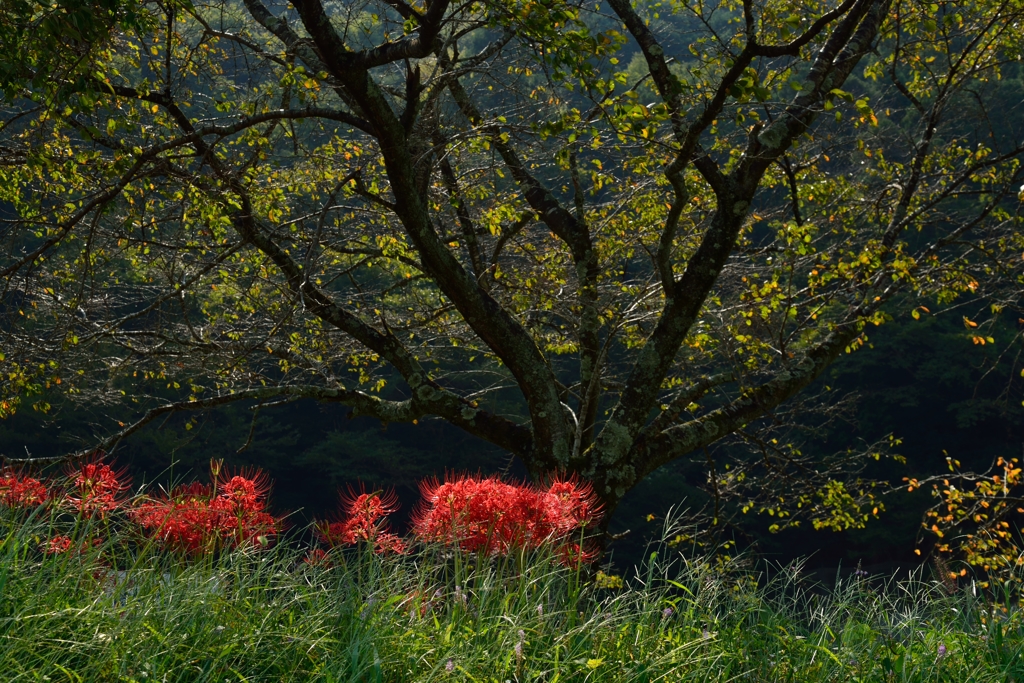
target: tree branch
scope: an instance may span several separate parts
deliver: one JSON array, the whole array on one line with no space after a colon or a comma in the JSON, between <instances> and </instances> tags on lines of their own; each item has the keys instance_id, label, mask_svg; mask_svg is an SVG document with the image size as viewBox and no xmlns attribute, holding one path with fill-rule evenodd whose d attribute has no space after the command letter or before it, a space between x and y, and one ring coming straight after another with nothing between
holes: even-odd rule
<instances>
[{"instance_id":1,"label":"tree branch","mask_svg":"<svg viewBox=\"0 0 1024 683\"><path fill-rule=\"evenodd\" d=\"M97 442L93 447L71 453L55 459L75 459L113 450L120 442L160 417L179 412L205 410L241 401L252 400L263 402L274 399L295 399L306 398L324 402L339 403L351 407L353 416L369 416L384 422L410 422L429 414L417 400L387 401L366 393L344 389L302 385L286 385L284 386L254 388L201 399L194 399L165 404L149 409L142 417L113 434ZM528 430L482 410L471 409L462 411L472 418L461 415L441 415L446 419L469 432L476 434L514 453L521 454L530 450ZM13 462L30 462L37 459L7 459Z\"/></svg>"}]
</instances>

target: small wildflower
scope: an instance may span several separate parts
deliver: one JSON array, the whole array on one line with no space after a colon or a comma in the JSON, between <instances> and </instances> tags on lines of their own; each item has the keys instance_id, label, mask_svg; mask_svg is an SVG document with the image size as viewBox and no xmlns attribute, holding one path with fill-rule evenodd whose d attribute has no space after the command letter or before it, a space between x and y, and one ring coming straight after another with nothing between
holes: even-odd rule
<instances>
[{"instance_id":1,"label":"small wildflower","mask_svg":"<svg viewBox=\"0 0 1024 683\"><path fill-rule=\"evenodd\" d=\"M615 590L620 590L624 588L624 582L621 576L607 574L602 571L598 571L595 580L595 585L599 588Z\"/></svg>"},{"instance_id":2,"label":"small wildflower","mask_svg":"<svg viewBox=\"0 0 1024 683\"><path fill-rule=\"evenodd\" d=\"M514 651L517 661L521 662L524 656L523 649L523 642L519 641L514 645Z\"/></svg>"},{"instance_id":3,"label":"small wildflower","mask_svg":"<svg viewBox=\"0 0 1024 683\"><path fill-rule=\"evenodd\" d=\"M445 669L447 673L451 673L455 670L455 665L453 660L449 658L445 665Z\"/></svg>"},{"instance_id":4,"label":"small wildflower","mask_svg":"<svg viewBox=\"0 0 1024 683\"><path fill-rule=\"evenodd\" d=\"M947 646L943 643L939 643L937 652L939 660L945 657L947 653Z\"/></svg>"},{"instance_id":5,"label":"small wildflower","mask_svg":"<svg viewBox=\"0 0 1024 683\"><path fill-rule=\"evenodd\" d=\"M662 616L663 618L667 618L671 617L674 612L674 610L670 607L666 607L662 612Z\"/></svg>"},{"instance_id":6,"label":"small wildflower","mask_svg":"<svg viewBox=\"0 0 1024 683\"><path fill-rule=\"evenodd\" d=\"M538 604L536 608L536 610L538 617L543 617L544 613L544 609L543 604Z\"/></svg>"}]
</instances>

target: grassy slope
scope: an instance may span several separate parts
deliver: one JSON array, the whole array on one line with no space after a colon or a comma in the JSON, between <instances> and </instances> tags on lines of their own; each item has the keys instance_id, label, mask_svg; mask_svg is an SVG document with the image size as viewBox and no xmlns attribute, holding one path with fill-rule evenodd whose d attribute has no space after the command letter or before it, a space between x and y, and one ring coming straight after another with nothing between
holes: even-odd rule
<instances>
[{"instance_id":1,"label":"grassy slope","mask_svg":"<svg viewBox=\"0 0 1024 683\"><path fill-rule=\"evenodd\" d=\"M36 549L49 530L39 524L0 520L0 678L4 681L549 681L1024 681L1024 621L1015 610L993 609L968 588L949 596L939 586L911 578L882 585L860 579L841 583L827 594L806 589L797 572L786 570L769 579L699 561L652 562L621 591L581 586L577 575L539 556L482 565L431 548L401 559L339 554L332 569L303 566L300 554L283 546L261 554L234 553L219 560L180 566L151 551L105 545L82 555L42 556Z\"/></svg>"}]
</instances>

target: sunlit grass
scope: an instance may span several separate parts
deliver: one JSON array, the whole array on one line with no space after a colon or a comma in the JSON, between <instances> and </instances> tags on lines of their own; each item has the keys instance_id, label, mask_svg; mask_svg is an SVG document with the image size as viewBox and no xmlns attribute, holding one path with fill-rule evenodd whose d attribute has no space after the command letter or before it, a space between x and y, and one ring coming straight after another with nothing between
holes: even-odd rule
<instances>
[{"instance_id":1,"label":"sunlit grass","mask_svg":"<svg viewBox=\"0 0 1024 683\"><path fill-rule=\"evenodd\" d=\"M701 681L1024 681L1024 623L1016 609L995 607L968 588L950 595L939 585L914 576L882 583L858 577L842 581L829 591L816 590L791 568L761 576L736 565L680 557L665 547L620 589L599 588L541 553L489 562L430 547L406 556L383 557L355 552L331 554L332 567L306 565L301 551L284 544L263 552L236 551L215 559L184 562L143 545L106 541L81 553L44 556L38 546L53 534L46 518L10 514L0 522L0 679L8 681ZM74 530L76 549L88 538L117 536L94 522Z\"/></svg>"}]
</instances>

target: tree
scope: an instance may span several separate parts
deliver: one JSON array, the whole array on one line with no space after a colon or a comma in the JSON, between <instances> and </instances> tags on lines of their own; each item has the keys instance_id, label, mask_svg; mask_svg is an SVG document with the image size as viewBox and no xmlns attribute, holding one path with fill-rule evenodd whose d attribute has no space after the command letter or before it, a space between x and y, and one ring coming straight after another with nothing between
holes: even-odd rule
<instances>
[{"instance_id":1,"label":"tree","mask_svg":"<svg viewBox=\"0 0 1024 683\"><path fill-rule=\"evenodd\" d=\"M247 400L264 407L301 397L338 402L387 423L439 417L520 457L534 477L575 474L591 480L609 514L628 489L666 463L692 455L705 461L716 506L729 493L745 507L830 526L860 523L871 490L836 477L858 472L847 457L815 464L762 430L837 358L866 344L868 326L924 301L1001 293L1020 276L1019 210L1021 1L989 0L971 5L900 0L627 3L544 0L325 2L318 0L107 3L77 36L62 32L90 4L24 1L2 11L4 114L2 134L4 404L7 414L27 397L46 410L58 395L102 412L99 439L82 452L109 448L162 415ZM731 434L757 445L757 459L723 464L706 448Z\"/></svg>"}]
</instances>

